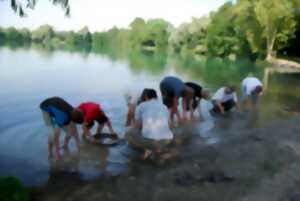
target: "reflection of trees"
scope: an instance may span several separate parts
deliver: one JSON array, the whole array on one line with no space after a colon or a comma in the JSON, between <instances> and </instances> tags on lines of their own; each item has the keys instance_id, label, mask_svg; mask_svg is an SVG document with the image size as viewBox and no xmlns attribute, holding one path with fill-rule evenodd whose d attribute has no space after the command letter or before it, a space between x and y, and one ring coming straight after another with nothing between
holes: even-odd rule
<instances>
[{"instance_id":1,"label":"reflection of trees","mask_svg":"<svg viewBox=\"0 0 300 201\"><path fill-rule=\"evenodd\" d=\"M260 77L262 73L260 69L255 68L255 64L248 60L243 60L231 61L228 59L214 58L200 57L197 59L192 56L181 57L175 56L172 59L176 66L175 66L177 71L187 73L191 79L197 80L201 80L205 83L209 83L210 87L216 88L226 84L229 84L239 86L242 79L250 74Z\"/></svg>"},{"instance_id":2,"label":"reflection of trees","mask_svg":"<svg viewBox=\"0 0 300 201\"><path fill-rule=\"evenodd\" d=\"M164 52L160 53L146 52L136 51L132 51L134 52L129 53L128 58L129 65L133 72L138 72L145 71L152 74L157 74L161 73L164 69L166 65L167 59L167 54Z\"/></svg>"},{"instance_id":3,"label":"reflection of trees","mask_svg":"<svg viewBox=\"0 0 300 201\"><path fill-rule=\"evenodd\" d=\"M129 65L129 66L133 72L138 73L143 71L152 74L157 74L161 73L164 69L166 65L167 61L167 56L168 58L167 52L163 51L164 52L153 52L128 49L129 48L116 48L108 46L109 47L103 48L94 46L93 48L93 52L99 54L105 55L109 57L111 60L116 61L124 60L128 61Z\"/></svg>"}]
</instances>

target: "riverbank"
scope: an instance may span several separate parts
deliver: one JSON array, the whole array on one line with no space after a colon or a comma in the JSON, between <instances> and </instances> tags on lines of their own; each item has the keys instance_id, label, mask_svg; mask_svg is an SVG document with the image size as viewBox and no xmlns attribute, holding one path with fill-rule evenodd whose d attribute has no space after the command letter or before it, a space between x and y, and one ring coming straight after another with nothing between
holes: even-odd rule
<instances>
[{"instance_id":1,"label":"riverbank","mask_svg":"<svg viewBox=\"0 0 300 201\"><path fill-rule=\"evenodd\" d=\"M267 61L275 67L286 68L299 69L300 71L300 63L293 61L284 59L272 58L267 60Z\"/></svg>"},{"instance_id":2,"label":"riverbank","mask_svg":"<svg viewBox=\"0 0 300 201\"><path fill-rule=\"evenodd\" d=\"M62 174L57 180L51 180L46 185L36 188L33 196L34 200L52 201L65 200L87 200L92 201L96 200L121 201L133 200L142 201L152 200L156 201L165 200L196 200L231 201L235 200L246 201L250 200L257 201L298 200L300 196L299 192L300 180L300 138L298 134L300 130L300 117L294 117L288 120L273 122L261 128L252 128L256 118L251 115L245 118L225 119L219 120L213 132L217 133L221 128L223 141L213 144L206 144L201 137L195 137L187 144L180 148L181 156L177 161L161 166L135 161L130 163L128 172L117 177L101 177L93 181L83 181L75 176Z\"/></svg>"}]
</instances>

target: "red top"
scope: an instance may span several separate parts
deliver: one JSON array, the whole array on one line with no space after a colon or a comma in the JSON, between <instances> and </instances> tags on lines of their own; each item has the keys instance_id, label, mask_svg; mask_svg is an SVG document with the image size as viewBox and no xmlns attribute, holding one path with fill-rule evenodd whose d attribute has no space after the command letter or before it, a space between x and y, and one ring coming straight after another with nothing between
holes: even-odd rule
<instances>
[{"instance_id":1,"label":"red top","mask_svg":"<svg viewBox=\"0 0 300 201\"><path fill-rule=\"evenodd\" d=\"M85 102L87 103L82 103L78 108L83 111L84 115L84 121L89 124L92 124L96 119L100 124L101 119L107 119L106 115L105 114L102 110L100 106L100 105L97 104L92 102Z\"/></svg>"}]
</instances>

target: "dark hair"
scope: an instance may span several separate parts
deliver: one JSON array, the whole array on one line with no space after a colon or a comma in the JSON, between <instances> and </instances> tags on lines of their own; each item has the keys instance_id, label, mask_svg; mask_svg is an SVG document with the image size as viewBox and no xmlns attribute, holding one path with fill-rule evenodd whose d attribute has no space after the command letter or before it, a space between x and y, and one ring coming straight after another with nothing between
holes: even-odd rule
<instances>
[{"instance_id":1,"label":"dark hair","mask_svg":"<svg viewBox=\"0 0 300 201\"><path fill-rule=\"evenodd\" d=\"M263 90L262 86L256 86L255 90L253 91L258 94L262 92Z\"/></svg>"},{"instance_id":2,"label":"dark hair","mask_svg":"<svg viewBox=\"0 0 300 201\"><path fill-rule=\"evenodd\" d=\"M227 88L229 93L232 93L236 91L236 90L235 86L231 85L228 85Z\"/></svg>"},{"instance_id":3,"label":"dark hair","mask_svg":"<svg viewBox=\"0 0 300 201\"><path fill-rule=\"evenodd\" d=\"M84 116L82 111L76 109L72 111L70 115L71 116L71 120L76 123L81 124L82 124L84 120Z\"/></svg>"},{"instance_id":4,"label":"dark hair","mask_svg":"<svg viewBox=\"0 0 300 201\"><path fill-rule=\"evenodd\" d=\"M146 99L151 99L155 98L155 99L157 98L157 94L155 90L153 89L148 88L144 89L142 93L139 101L140 103L146 101Z\"/></svg>"}]
</instances>

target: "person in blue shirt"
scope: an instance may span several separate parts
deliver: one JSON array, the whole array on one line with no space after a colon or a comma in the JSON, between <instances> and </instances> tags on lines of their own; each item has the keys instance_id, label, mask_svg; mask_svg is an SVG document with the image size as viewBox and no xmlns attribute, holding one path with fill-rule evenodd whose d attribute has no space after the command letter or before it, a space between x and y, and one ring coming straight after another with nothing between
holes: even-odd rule
<instances>
[{"instance_id":1,"label":"person in blue shirt","mask_svg":"<svg viewBox=\"0 0 300 201\"><path fill-rule=\"evenodd\" d=\"M48 138L48 145L49 157L53 157L53 146L55 146L56 158L59 159L61 158L60 151L59 141L61 130L62 128L66 133L64 144L64 148L68 149L68 143L73 136L75 138L78 151L79 151L80 142L77 129L75 123L83 123L83 114L75 109L67 102L63 99L59 97L53 97L45 100L40 104L40 108L42 112L45 124L49 128L50 132Z\"/></svg>"}]
</instances>

